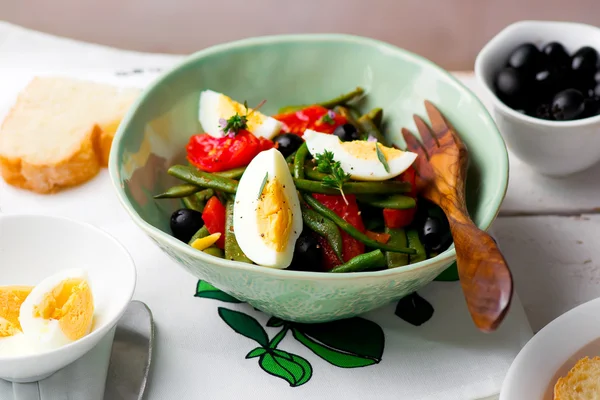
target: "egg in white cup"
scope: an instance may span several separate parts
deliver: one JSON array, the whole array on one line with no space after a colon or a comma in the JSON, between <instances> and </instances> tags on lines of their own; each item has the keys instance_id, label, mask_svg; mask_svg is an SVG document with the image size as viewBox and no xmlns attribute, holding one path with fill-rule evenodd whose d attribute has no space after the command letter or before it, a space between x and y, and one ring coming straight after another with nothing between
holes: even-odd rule
<instances>
[{"instance_id":1,"label":"egg in white cup","mask_svg":"<svg viewBox=\"0 0 600 400\"><path fill-rule=\"evenodd\" d=\"M494 77L505 65L509 55L515 48L524 43L532 43L540 47L553 41L561 43L570 55L583 46L590 46L600 53L600 28L579 23L540 21L521 21L508 26L485 45L478 55L475 62L475 74L478 81L486 91L491 99L494 118L506 142L508 148L520 159L539 173L550 176L566 176L586 169L600 161L600 115L577 120L563 121L545 120L526 115L511 108L501 101L494 92Z\"/></svg>"},{"instance_id":2,"label":"egg in white cup","mask_svg":"<svg viewBox=\"0 0 600 400\"><path fill-rule=\"evenodd\" d=\"M63 218L38 215L0 215L0 285L5 295L0 297L0 311L12 321L0 320L0 379L22 383L42 380L79 359L98 344L106 336L114 333L114 328L131 300L135 289L136 275L134 263L128 252L119 242L103 231L90 225ZM20 326L14 321L16 303L18 307Z\"/></svg>"}]
</instances>

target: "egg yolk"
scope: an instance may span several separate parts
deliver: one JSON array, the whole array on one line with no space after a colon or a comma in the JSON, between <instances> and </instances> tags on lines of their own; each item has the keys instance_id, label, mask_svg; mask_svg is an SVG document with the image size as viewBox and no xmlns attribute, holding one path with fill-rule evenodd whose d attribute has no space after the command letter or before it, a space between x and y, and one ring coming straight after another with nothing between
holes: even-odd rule
<instances>
[{"instance_id":1,"label":"egg yolk","mask_svg":"<svg viewBox=\"0 0 600 400\"><path fill-rule=\"evenodd\" d=\"M261 237L265 244L278 252L282 252L287 244L291 228L293 218L291 210L287 202L283 187L277 179L272 179L267 182L259 199L256 212L258 229Z\"/></svg>"},{"instance_id":2,"label":"egg yolk","mask_svg":"<svg viewBox=\"0 0 600 400\"><path fill-rule=\"evenodd\" d=\"M248 110L241 104L233 100L229 96L222 95L220 99L218 110L220 115L227 119L236 114L236 113L241 116L245 116L249 114L247 118L247 125L249 130L252 131L257 126L261 125L264 121L265 117L261 113L257 112L252 112L253 110L249 108Z\"/></svg>"},{"instance_id":3,"label":"egg yolk","mask_svg":"<svg viewBox=\"0 0 600 400\"><path fill-rule=\"evenodd\" d=\"M3 318L0 318L0 338L12 336L17 334L21 332L16 326L7 320Z\"/></svg>"},{"instance_id":4,"label":"egg yolk","mask_svg":"<svg viewBox=\"0 0 600 400\"><path fill-rule=\"evenodd\" d=\"M94 310L94 306L93 297L88 282L83 279L75 278L65 280L55 287L53 290L46 294L44 298L38 305L34 306L33 316L37 318L57 320L62 331L69 339L74 341L79 339L88 334L92 326Z\"/></svg>"},{"instance_id":5,"label":"egg yolk","mask_svg":"<svg viewBox=\"0 0 600 400\"><path fill-rule=\"evenodd\" d=\"M8 332L7 326L11 326L18 331L22 330L19 320L19 315L21 306L33 288L29 286L7 286L5 287L0 287L0 337L2 337L4 332ZM3 324L2 320L6 321Z\"/></svg>"},{"instance_id":6,"label":"egg yolk","mask_svg":"<svg viewBox=\"0 0 600 400\"><path fill-rule=\"evenodd\" d=\"M378 143L358 140L356 141L350 141L341 143L342 148L349 154L358 159L371 160L378 160L375 145ZM386 147L380 144L379 143L379 148L388 161L400 156L405 152L394 148Z\"/></svg>"}]
</instances>

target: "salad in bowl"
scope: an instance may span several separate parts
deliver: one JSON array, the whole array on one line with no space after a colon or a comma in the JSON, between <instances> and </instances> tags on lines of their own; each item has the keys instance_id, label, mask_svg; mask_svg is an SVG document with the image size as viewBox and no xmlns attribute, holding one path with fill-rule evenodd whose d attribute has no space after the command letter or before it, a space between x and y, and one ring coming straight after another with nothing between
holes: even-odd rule
<instances>
[{"instance_id":1,"label":"salad in bowl","mask_svg":"<svg viewBox=\"0 0 600 400\"><path fill-rule=\"evenodd\" d=\"M167 172L182 181L154 198L181 198L183 207L173 212L170 219L171 234L196 249L217 257L273 268L335 273L367 271L401 267L422 261L447 249L451 242L448 222L439 208L418 198L413 166L418 154L401 150L387 140L383 130L384 111L377 107L362 114L356 105L364 95L364 89L358 88L337 98L305 106L285 106L276 115L268 116L259 111L264 102L254 109L212 90L201 91L199 102L199 119L204 131L191 137L186 147L188 165L172 165Z\"/></svg>"},{"instance_id":2,"label":"salad in bowl","mask_svg":"<svg viewBox=\"0 0 600 400\"><path fill-rule=\"evenodd\" d=\"M465 188L469 215L479 228L487 229L497 215L508 183L508 159L504 143L493 121L480 101L446 71L417 55L378 41L353 36L328 34L260 37L225 44L199 51L149 85L124 118L112 145L109 169L116 195L132 219L169 257L195 277L260 310L288 321L321 322L356 316L400 299L422 288L447 269L457 258L444 214L414 191L415 154L405 151L401 128L416 131L412 115L424 112L424 100L430 100L456 128L469 151L470 164Z\"/></svg>"}]
</instances>

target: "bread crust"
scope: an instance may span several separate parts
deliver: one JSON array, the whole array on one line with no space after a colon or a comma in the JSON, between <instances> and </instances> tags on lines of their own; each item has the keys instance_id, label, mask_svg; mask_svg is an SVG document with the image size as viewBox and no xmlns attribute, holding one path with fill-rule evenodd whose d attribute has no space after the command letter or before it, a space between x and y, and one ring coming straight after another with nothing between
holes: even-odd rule
<instances>
[{"instance_id":1,"label":"bread crust","mask_svg":"<svg viewBox=\"0 0 600 400\"><path fill-rule=\"evenodd\" d=\"M39 193L52 193L63 189L81 184L93 178L101 168L107 166L112 142L117 129L130 104L134 101L139 93L138 89L124 89L121 95L116 94L114 110L105 114L89 126L88 131L84 130L80 140L68 154L63 155L58 162L36 162L30 157L0 153L0 172L2 177L8 184ZM22 118L21 113L26 104L37 101L27 91L29 87L35 85L45 78L36 77L21 94L5 119L0 129L0 135L6 126L14 119ZM66 80L66 85L73 85L73 80ZM81 80L82 86L87 83ZM35 142L30 145L35 146Z\"/></svg>"},{"instance_id":2,"label":"bread crust","mask_svg":"<svg viewBox=\"0 0 600 400\"><path fill-rule=\"evenodd\" d=\"M0 155L0 167L3 179L11 185L43 194L56 192L61 189L81 184L93 178L99 171L102 164L103 154L109 152L112 139L101 141L102 131L96 124L81 142L80 147L68 157L55 164L36 164L30 163L20 158L10 158ZM108 150L103 147L108 145Z\"/></svg>"}]
</instances>

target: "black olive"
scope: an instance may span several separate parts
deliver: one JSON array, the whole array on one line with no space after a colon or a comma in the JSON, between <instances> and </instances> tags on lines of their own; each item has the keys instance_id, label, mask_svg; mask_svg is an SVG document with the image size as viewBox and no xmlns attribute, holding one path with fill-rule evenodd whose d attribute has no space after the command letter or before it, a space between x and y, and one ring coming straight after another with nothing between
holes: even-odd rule
<instances>
[{"instance_id":1,"label":"black olive","mask_svg":"<svg viewBox=\"0 0 600 400\"><path fill-rule=\"evenodd\" d=\"M182 241L187 243L192 237L204 224L201 213L197 211L189 209L180 209L171 214L170 226L173 236Z\"/></svg>"},{"instance_id":2,"label":"black olive","mask_svg":"<svg viewBox=\"0 0 600 400\"><path fill-rule=\"evenodd\" d=\"M586 118L598 115L600 111L600 103L597 97L589 97L591 98L586 98L584 101L584 109L582 117Z\"/></svg>"},{"instance_id":3,"label":"black olive","mask_svg":"<svg viewBox=\"0 0 600 400\"><path fill-rule=\"evenodd\" d=\"M542 101L552 97L556 93L561 82L562 77L558 70L550 68L545 68L536 73L534 78L535 86L538 97L542 99Z\"/></svg>"},{"instance_id":4,"label":"black olive","mask_svg":"<svg viewBox=\"0 0 600 400\"><path fill-rule=\"evenodd\" d=\"M296 242L294 252L293 260L290 269L296 270L309 271L321 270L322 262L322 249L319 245L315 237L309 233L302 233Z\"/></svg>"},{"instance_id":5,"label":"black olive","mask_svg":"<svg viewBox=\"0 0 600 400\"><path fill-rule=\"evenodd\" d=\"M552 103L552 110L551 110L553 117L557 120L574 120L583 116L584 108L584 96L580 91L573 89L567 89L556 94Z\"/></svg>"},{"instance_id":6,"label":"black olive","mask_svg":"<svg viewBox=\"0 0 600 400\"><path fill-rule=\"evenodd\" d=\"M529 105L530 101L530 95L531 91L528 90L527 79L520 72L513 68L503 68L496 76L494 84L498 96L507 106L514 108L522 108Z\"/></svg>"},{"instance_id":7,"label":"black olive","mask_svg":"<svg viewBox=\"0 0 600 400\"><path fill-rule=\"evenodd\" d=\"M542 48L542 52L545 56L545 61L547 66L555 68L560 68L569 66L570 62L570 58L568 54L563 45L557 42L552 42L547 44Z\"/></svg>"},{"instance_id":8,"label":"black olive","mask_svg":"<svg viewBox=\"0 0 600 400\"><path fill-rule=\"evenodd\" d=\"M593 92L593 96L596 97L600 97L600 82L594 87Z\"/></svg>"},{"instance_id":9,"label":"black olive","mask_svg":"<svg viewBox=\"0 0 600 400\"><path fill-rule=\"evenodd\" d=\"M534 44L530 43L526 43L517 47L510 55L508 59L508 66L518 70L527 75L534 74L539 69L542 64L543 58L542 54Z\"/></svg>"},{"instance_id":10,"label":"black olive","mask_svg":"<svg viewBox=\"0 0 600 400\"><path fill-rule=\"evenodd\" d=\"M285 133L277 136L272 140L278 144L277 149L281 152L284 157L287 157L297 150L303 143L304 141L300 136L293 134L289 133Z\"/></svg>"},{"instance_id":11,"label":"black olive","mask_svg":"<svg viewBox=\"0 0 600 400\"><path fill-rule=\"evenodd\" d=\"M339 126L334 130L333 134L339 137L343 141L349 141L360 140L360 135L357 129L354 125L348 123L343 125Z\"/></svg>"},{"instance_id":12,"label":"black olive","mask_svg":"<svg viewBox=\"0 0 600 400\"><path fill-rule=\"evenodd\" d=\"M427 217L423 225L421 237L423 244L428 251L436 251L441 247L443 239L444 233L444 227L441 221L437 218L429 216L431 217Z\"/></svg>"},{"instance_id":13,"label":"black olive","mask_svg":"<svg viewBox=\"0 0 600 400\"><path fill-rule=\"evenodd\" d=\"M598 64L599 57L597 52L594 48L587 46L581 48L572 56L571 63L571 68L575 74L576 73L578 77L589 76L591 77L596 71Z\"/></svg>"},{"instance_id":14,"label":"black olive","mask_svg":"<svg viewBox=\"0 0 600 400\"><path fill-rule=\"evenodd\" d=\"M534 111L531 115L537 118L549 120L553 120L554 118L551 112L551 108L550 104L544 103L543 103L536 107Z\"/></svg>"}]
</instances>

